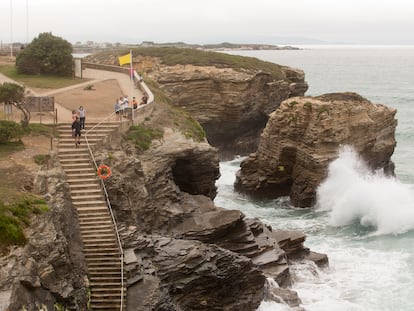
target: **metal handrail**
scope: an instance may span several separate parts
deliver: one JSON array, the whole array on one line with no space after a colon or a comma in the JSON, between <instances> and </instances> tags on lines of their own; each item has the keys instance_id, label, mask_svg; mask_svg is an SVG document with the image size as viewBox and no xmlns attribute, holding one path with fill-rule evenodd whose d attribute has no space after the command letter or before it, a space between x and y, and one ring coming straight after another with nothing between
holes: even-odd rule
<instances>
[{"instance_id":1,"label":"metal handrail","mask_svg":"<svg viewBox=\"0 0 414 311\"><path fill-rule=\"evenodd\" d=\"M109 209L114 226L118 243L120 253L121 269L121 300L120 311L123 311L124 289L124 264L123 266L124 258L124 254L115 218L112 209L108 194L104 183L102 179L100 181L102 189L103 189L107 203L108 209ZM91 128L85 134L85 138L86 144L96 170L98 169L98 167L87 137L88 133L99 126L104 122L114 116L116 112L114 112ZM145 83L145 82L140 80L139 76L134 69L133 73L136 78L144 89L148 96L148 100L147 104L151 104L154 100L154 96L153 94ZM134 113L134 111L131 112Z\"/></svg>"},{"instance_id":2,"label":"metal handrail","mask_svg":"<svg viewBox=\"0 0 414 311\"><path fill-rule=\"evenodd\" d=\"M108 209L109 209L114 226L118 243L120 253L121 269L121 301L120 310L123 311L124 288L124 269L123 265L124 259L124 254L115 218L112 209L108 194L104 183L102 179L100 181L102 189L103 189L107 203ZM98 170L98 166L89 143L87 136L88 133L99 126L104 122L114 116L115 112L106 118L101 121L90 129L85 133L85 139L90 155L95 166L96 170Z\"/></svg>"}]
</instances>

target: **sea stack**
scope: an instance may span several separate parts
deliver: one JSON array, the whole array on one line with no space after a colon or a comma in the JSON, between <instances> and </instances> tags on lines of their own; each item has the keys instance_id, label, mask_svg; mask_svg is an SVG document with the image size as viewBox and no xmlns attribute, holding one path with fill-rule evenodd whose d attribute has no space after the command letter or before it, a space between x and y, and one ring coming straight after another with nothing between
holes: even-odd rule
<instances>
[{"instance_id":1,"label":"sea stack","mask_svg":"<svg viewBox=\"0 0 414 311\"><path fill-rule=\"evenodd\" d=\"M396 144L395 133L397 122L395 118L396 110L380 104L375 104L355 93L333 93L314 97L296 97L285 100L271 115L266 127L262 134L258 150L241 162L241 168L237 174L235 185L237 190L259 197L272 198L289 195L293 205L297 207L308 207L314 205L316 200L316 190L320 183L326 178L328 166L331 161L337 158L339 148L344 145L351 145L373 170L382 169L388 174L394 174L394 167L391 158Z\"/></svg>"}]
</instances>

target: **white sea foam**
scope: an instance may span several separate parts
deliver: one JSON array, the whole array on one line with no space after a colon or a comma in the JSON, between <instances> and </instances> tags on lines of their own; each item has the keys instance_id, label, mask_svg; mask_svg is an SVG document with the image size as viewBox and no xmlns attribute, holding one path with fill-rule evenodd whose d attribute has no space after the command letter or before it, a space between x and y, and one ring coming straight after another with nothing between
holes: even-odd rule
<instances>
[{"instance_id":1,"label":"white sea foam","mask_svg":"<svg viewBox=\"0 0 414 311\"><path fill-rule=\"evenodd\" d=\"M317 191L317 207L323 210L327 210L331 211L330 218L330 225L335 226L345 226L357 221L364 226L372 226L376 228L375 234L400 234L414 229L414 191L410 185L403 184L393 177L387 177L380 173L371 173L366 167L365 163L360 159L355 151L349 147L344 147L340 152L339 157L329 165L329 170L327 179L321 184Z\"/></svg>"}]
</instances>

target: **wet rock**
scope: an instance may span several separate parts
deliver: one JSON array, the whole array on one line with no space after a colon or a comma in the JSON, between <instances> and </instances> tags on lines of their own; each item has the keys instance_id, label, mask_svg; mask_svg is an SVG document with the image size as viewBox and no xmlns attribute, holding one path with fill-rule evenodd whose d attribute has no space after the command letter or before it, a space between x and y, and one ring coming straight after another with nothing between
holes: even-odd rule
<instances>
[{"instance_id":1,"label":"wet rock","mask_svg":"<svg viewBox=\"0 0 414 311\"><path fill-rule=\"evenodd\" d=\"M395 118L396 110L380 104L374 104L355 93L336 93L313 97L298 97L285 100L277 110L273 112L261 137L259 148L241 163L241 168L237 175L235 186L238 191L245 192L258 197L275 197L289 195L293 204L298 207L308 207L314 205L316 198L316 188L326 177L329 163L338 157L338 152L341 146L350 145L356 150L372 169L382 169L392 175L393 165L390 159L396 145L395 132L397 122Z\"/></svg>"}]
</instances>

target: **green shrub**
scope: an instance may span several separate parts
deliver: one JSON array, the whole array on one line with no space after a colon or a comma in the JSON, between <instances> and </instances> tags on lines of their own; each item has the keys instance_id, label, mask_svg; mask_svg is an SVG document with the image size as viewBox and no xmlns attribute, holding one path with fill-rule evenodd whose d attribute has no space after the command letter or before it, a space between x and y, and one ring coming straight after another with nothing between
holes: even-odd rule
<instances>
[{"instance_id":1,"label":"green shrub","mask_svg":"<svg viewBox=\"0 0 414 311\"><path fill-rule=\"evenodd\" d=\"M16 65L18 73L23 74L35 75L42 74L47 74L59 76L65 76L70 77L72 74L72 63L73 59L72 52L73 51L72 46L68 41L59 37L55 36L51 33L41 33L38 37L34 38L31 43L26 46L26 48L19 52L16 57Z\"/></svg>"},{"instance_id":2,"label":"green shrub","mask_svg":"<svg viewBox=\"0 0 414 311\"><path fill-rule=\"evenodd\" d=\"M189 114L185 120L185 124L186 128L184 130L184 134L187 139L192 139L199 142L203 141L206 136L206 134L202 126L193 118L192 118Z\"/></svg>"},{"instance_id":3,"label":"green shrub","mask_svg":"<svg viewBox=\"0 0 414 311\"><path fill-rule=\"evenodd\" d=\"M33 157L35 163L39 165L41 165L46 164L49 159L50 159L50 155L46 154L38 154Z\"/></svg>"},{"instance_id":4,"label":"green shrub","mask_svg":"<svg viewBox=\"0 0 414 311\"><path fill-rule=\"evenodd\" d=\"M20 141L24 133L23 129L21 125L13 121L4 120L0 120L0 144L6 144L12 142Z\"/></svg>"},{"instance_id":5,"label":"green shrub","mask_svg":"<svg viewBox=\"0 0 414 311\"><path fill-rule=\"evenodd\" d=\"M323 106L318 109L318 113L317 115L318 119L319 119L321 115L325 112L327 112L329 114L330 109L329 108L328 106Z\"/></svg>"},{"instance_id":6,"label":"green shrub","mask_svg":"<svg viewBox=\"0 0 414 311\"><path fill-rule=\"evenodd\" d=\"M0 250L11 245L24 245L27 241L27 240L24 234L24 228L30 224L30 218L34 215L41 214L48 211L49 209L44 199L32 196L23 196L14 202L9 204L5 204L0 200Z\"/></svg>"},{"instance_id":7,"label":"green shrub","mask_svg":"<svg viewBox=\"0 0 414 311\"><path fill-rule=\"evenodd\" d=\"M133 141L138 149L141 150L147 150L150 146L151 142L155 139L159 139L163 137L163 133L160 129L156 129L149 127L147 127L142 125L138 125L136 126L131 126L127 134L127 139Z\"/></svg>"},{"instance_id":8,"label":"green shrub","mask_svg":"<svg viewBox=\"0 0 414 311\"><path fill-rule=\"evenodd\" d=\"M53 129L51 126L42 124L32 123L30 123L28 128L26 132L26 134L37 135L49 136L50 138L53 134Z\"/></svg>"},{"instance_id":9,"label":"green shrub","mask_svg":"<svg viewBox=\"0 0 414 311\"><path fill-rule=\"evenodd\" d=\"M9 216L0 214L0 243L5 246L12 245L24 245L26 242L26 238L24 234L23 229L19 222L16 218Z\"/></svg>"},{"instance_id":10,"label":"green shrub","mask_svg":"<svg viewBox=\"0 0 414 311\"><path fill-rule=\"evenodd\" d=\"M312 106L311 102L305 102L304 104L304 108L308 109L309 110L313 109L312 108Z\"/></svg>"}]
</instances>

